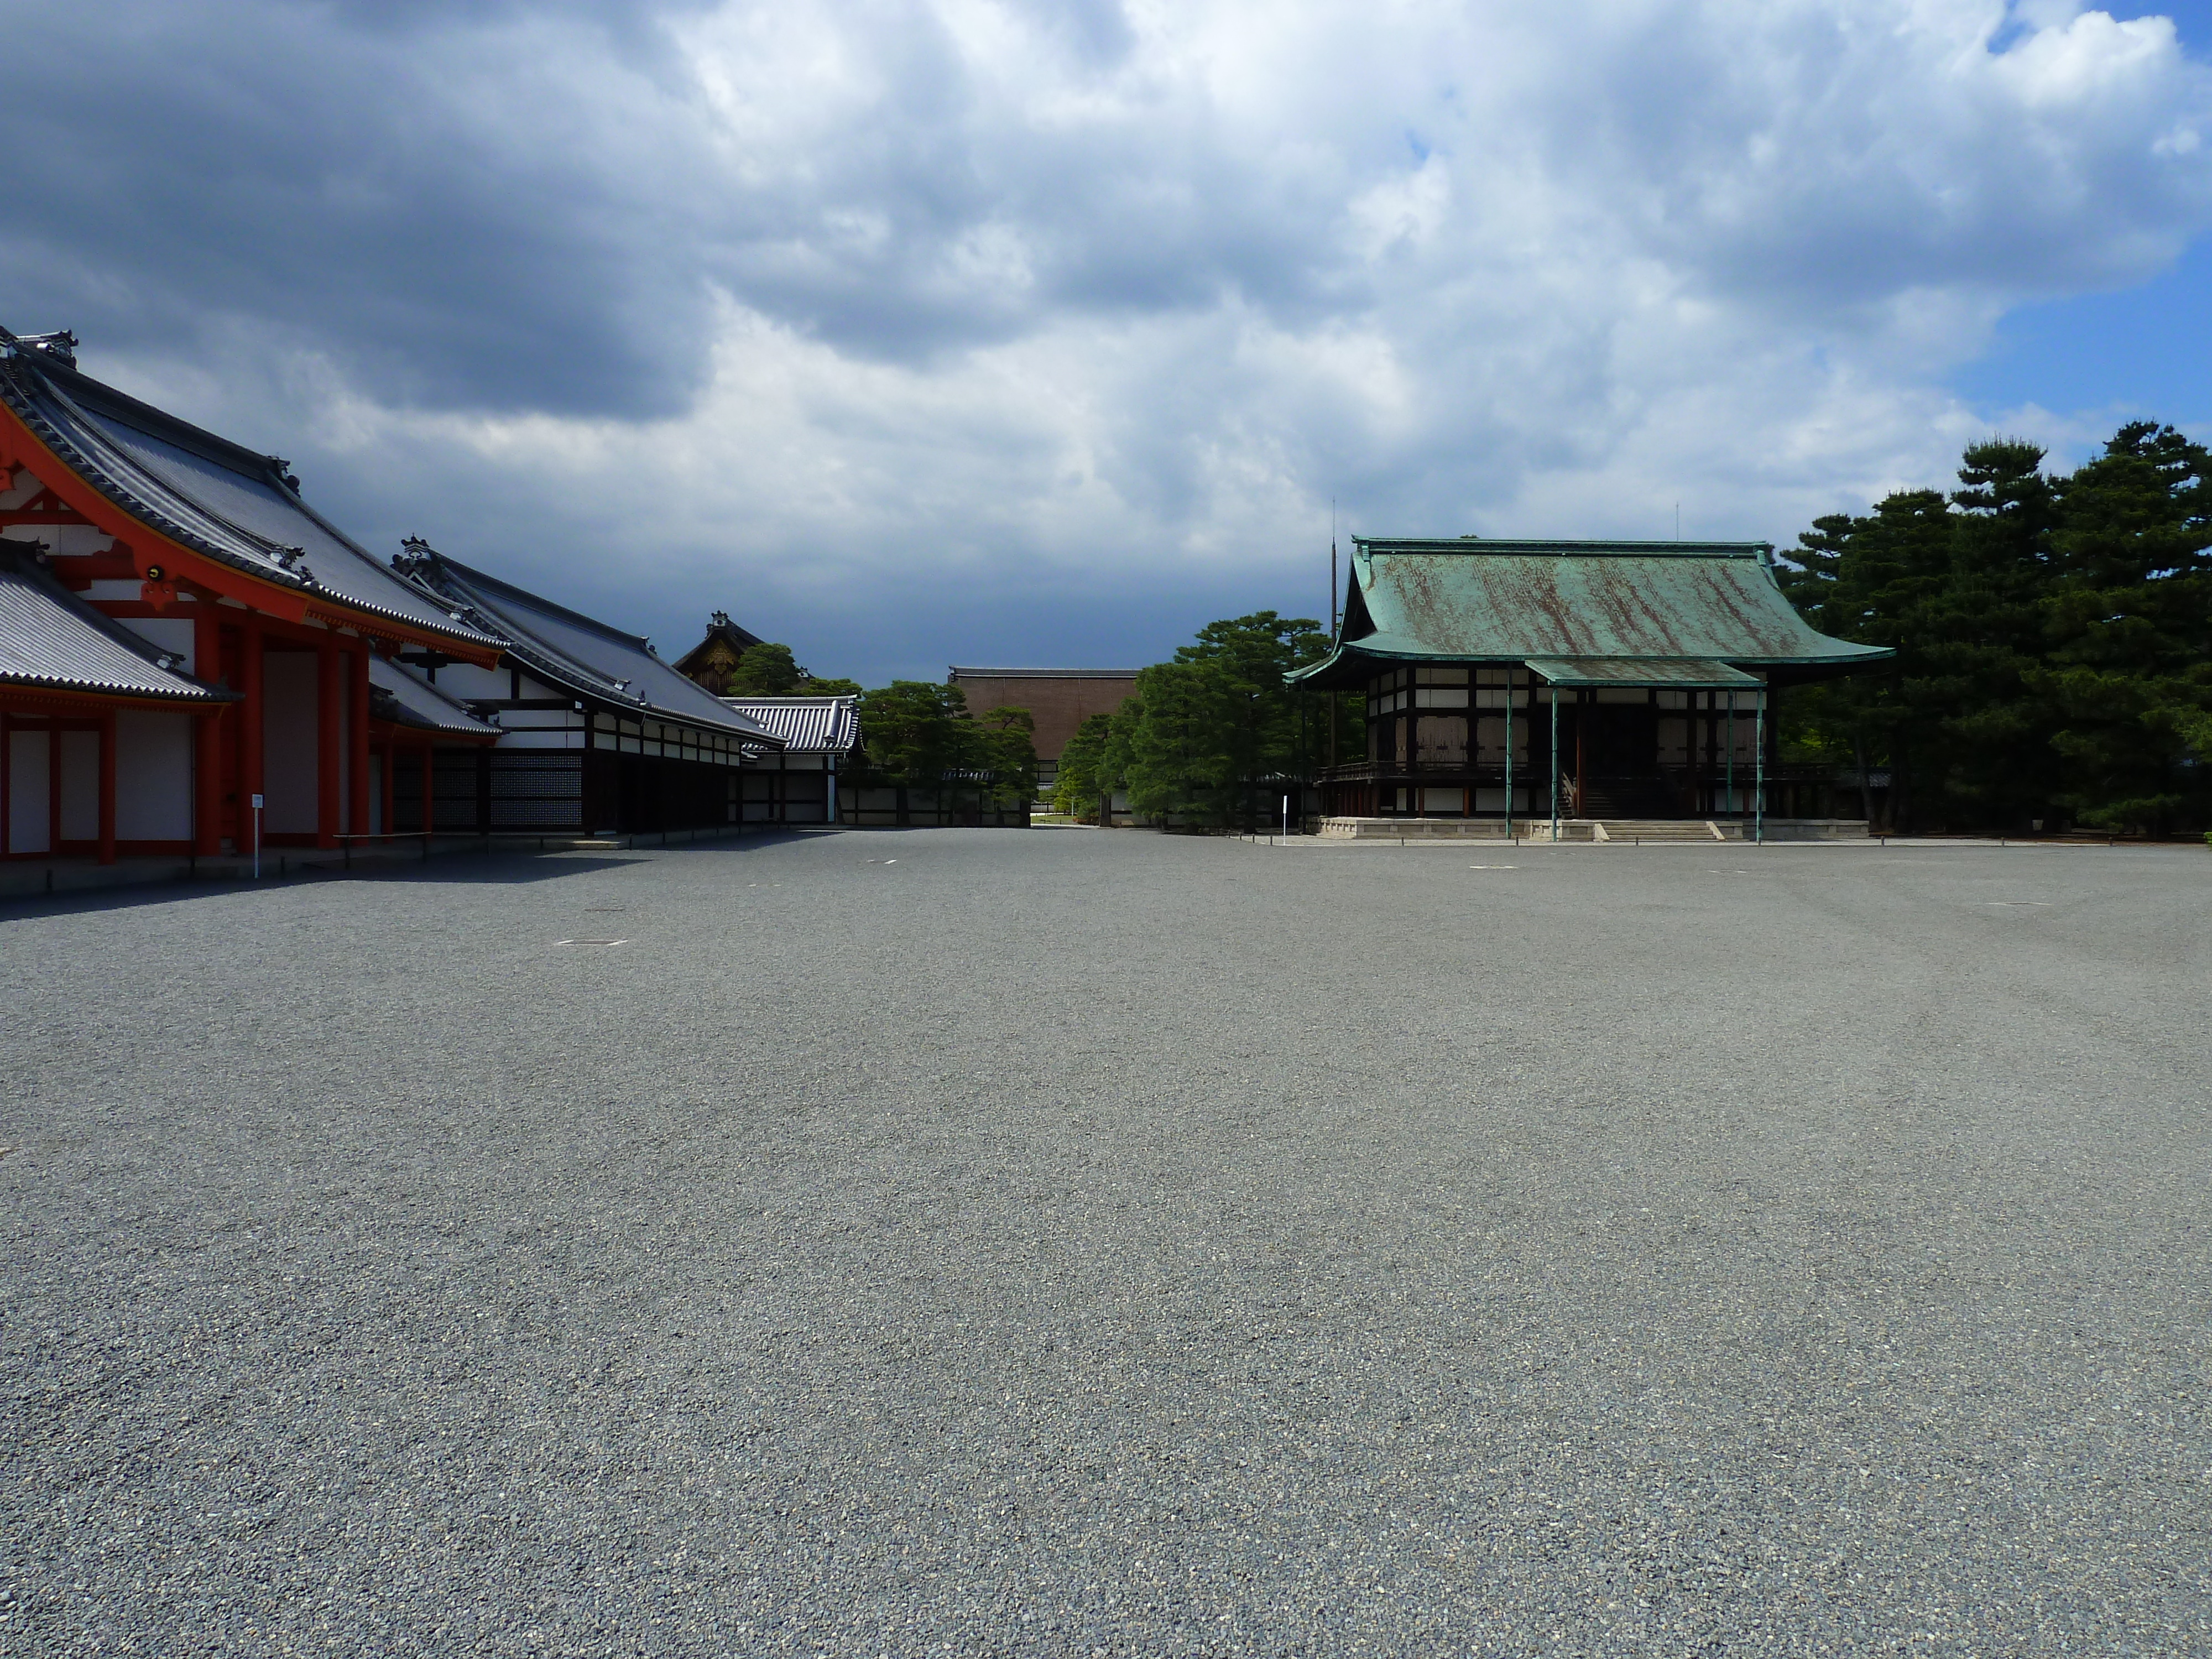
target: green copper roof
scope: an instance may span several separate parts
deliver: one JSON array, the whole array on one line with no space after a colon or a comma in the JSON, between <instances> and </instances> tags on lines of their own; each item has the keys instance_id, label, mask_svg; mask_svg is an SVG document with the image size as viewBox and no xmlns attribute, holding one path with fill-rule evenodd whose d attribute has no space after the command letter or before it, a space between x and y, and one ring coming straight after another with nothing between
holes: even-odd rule
<instances>
[{"instance_id":1,"label":"green copper roof","mask_svg":"<svg viewBox=\"0 0 2212 1659\"><path fill-rule=\"evenodd\" d=\"M1756 688L1763 683L1755 677L1711 659L1661 659L1620 657L1530 658L1527 667L1551 685L1564 687L1657 686L1682 689L1741 690Z\"/></svg>"},{"instance_id":2,"label":"green copper roof","mask_svg":"<svg viewBox=\"0 0 2212 1659\"><path fill-rule=\"evenodd\" d=\"M1710 673L1712 664L1834 673L1883 660L1893 653L1822 636L1800 619L1774 582L1771 545L1749 543L1629 543L1469 539L1354 539L1342 633L1330 657L1291 677L1328 684L1350 684L1389 662L1638 659L1682 664L1692 673Z\"/></svg>"}]
</instances>

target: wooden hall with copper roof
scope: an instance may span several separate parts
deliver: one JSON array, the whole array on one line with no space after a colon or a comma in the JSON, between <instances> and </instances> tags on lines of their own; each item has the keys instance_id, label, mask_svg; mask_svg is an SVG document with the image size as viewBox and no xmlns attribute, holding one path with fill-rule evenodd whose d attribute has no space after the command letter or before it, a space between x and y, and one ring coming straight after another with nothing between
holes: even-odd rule
<instances>
[{"instance_id":1,"label":"wooden hall with copper roof","mask_svg":"<svg viewBox=\"0 0 2212 1659\"><path fill-rule=\"evenodd\" d=\"M1797 616L1776 583L1769 544L1494 540L1470 537L1449 539L1355 538L1338 634L1326 659L1291 676L1293 682L1365 696L1362 753L1338 757L1322 775L1325 831L1505 832L1539 820L1544 831L1602 838L1605 823L1702 825L1715 834L1762 825L1776 782L1777 738L1768 702L1776 689L1874 667L1893 653L1818 635Z\"/></svg>"}]
</instances>

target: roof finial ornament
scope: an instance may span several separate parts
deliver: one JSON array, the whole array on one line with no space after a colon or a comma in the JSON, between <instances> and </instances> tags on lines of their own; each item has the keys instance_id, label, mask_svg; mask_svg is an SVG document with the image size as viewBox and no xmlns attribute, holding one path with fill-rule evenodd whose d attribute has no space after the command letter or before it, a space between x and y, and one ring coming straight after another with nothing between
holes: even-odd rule
<instances>
[{"instance_id":1,"label":"roof finial ornament","mask_svg":"<svg viewBox=\"0 0 2212 1659\"><path fill-rule=\"evenodd\" d=\"M39 334L14 336L13 342L16 346L34 349L72 369L76 367L76 350L81 342L72 331L63 330Z\"/></svg>"},{"instance_id":2,"label":"roof finial ornament","mask_svg":"<svg viewBox=\"0 0 2212 1659\"><path fill-rule=\"evenodd\" d=\"M717 610L711 613L710 626L716 628L726 628L732 625L731 617L726 611Z\"/></svg>"},{"instance_id":3,"label":"roof finial ornament","mask_svg":"<svg viewBox=\"0 0 2212 1659\"><path fill-rule=\"evenodd\" d=\"M394 556L392 562L394 570L404 575L411 575L436 556L434 549L422 538L411 535L403 539L401 554Z\"/></svg>"}]
</instances>

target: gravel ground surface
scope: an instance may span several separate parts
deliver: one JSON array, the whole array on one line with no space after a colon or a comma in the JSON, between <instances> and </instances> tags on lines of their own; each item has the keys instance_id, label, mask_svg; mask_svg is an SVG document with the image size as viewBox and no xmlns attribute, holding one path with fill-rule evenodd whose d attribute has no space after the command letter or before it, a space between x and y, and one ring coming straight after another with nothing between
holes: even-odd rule
<instances>
[{"instance_id":1,"label":"gravel ground surface","mask_svg":"<svg viewBox=\"0 0 2212 1659\"><path fill-rule=\"evenodd\" d=\"M0 1650L10 1654L2203 1653L2212 1646L2212 1435L2207 1434L2212 854L2188 849L1298 848L1073 830L866 832L633 854L435 862L406 875L1 909Z\"/></svg>"}]
</instances>

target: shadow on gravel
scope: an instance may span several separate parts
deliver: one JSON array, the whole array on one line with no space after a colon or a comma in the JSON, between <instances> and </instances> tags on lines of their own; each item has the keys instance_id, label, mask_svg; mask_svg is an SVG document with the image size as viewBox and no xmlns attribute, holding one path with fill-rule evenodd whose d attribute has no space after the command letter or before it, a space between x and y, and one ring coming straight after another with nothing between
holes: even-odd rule
<instances>
[{"instance_id":1,"label":"shadow on gravel","mask_svg":"<svg viewBox=\"0 0 2212 1659\"><path fill-rule=\"evenodd\" d=\"M261 881L206 880L164 881L85 892L0 900L0 921L51 915L96 914L236 896L246 892L343 884L385 882L456 884L528 884L629 866L642 860L635 857L483 856L459 854L414 864L354 871L314 871L264 877Z\"/></svg>"},{"instance_id":2,"label":"shadow on gravel","mask_svg":"<svg viewBox=\"0 0 2212 1659\"><path fill-rule=\"evenodd\" d=\"M423 884L527 884L628 866L645 860L637 856L583 855L550 854L541 855L456 855L418 863L357 871L325 872L317 878L324 881L385 882Z\"/></svg>"},{"instance_id":3,"label":"shadow on gravel","mask_svg":"<svg viewBox=\"0 0 2212 1659\"><path fill-rule=\"evenodd\" d=\"M835 827L798 827L750 830L741 835L699 842L672 843L664 848L647 841L631 849L637 854L678 855L720 852L739 852L829 839L848 833L848 826Z\"/></svg>"},{"instance_id":4,"label":"shadow on gravel","mask_svg":"<svg viewBox=\"0 0 2212 1659\"><path fill-rule=\"evenodd\" d=\"M473 853L459 851L438 854L428 860L365 866L358 870L325 869L266 875L259 883L224 879L166 881L83 892L0 899L0 921L32 916L102 913L228 896L247 891L341 882L525 885L574 877L684 854L751 851L830 838L847 832L843 828L771 830L702 842L637 846L616 854Z\"/></svg>"}]
</instances>

